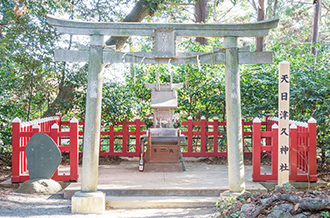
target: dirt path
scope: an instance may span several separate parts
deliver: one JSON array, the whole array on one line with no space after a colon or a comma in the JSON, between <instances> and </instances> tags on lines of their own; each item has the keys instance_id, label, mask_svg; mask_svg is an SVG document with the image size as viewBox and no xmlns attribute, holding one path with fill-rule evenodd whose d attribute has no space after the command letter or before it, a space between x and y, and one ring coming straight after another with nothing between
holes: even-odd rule
<instances>
[{"instance_id":1,"label":"dirt path","mask_svg":"<svg viewBox=\"0 0 330 218\"><path fill-rule=\"evenodd\" d=\"M0 188L0 217L36 217L40 218L47 217L107 217L121 218L155 217L164 217L168 218L173 217L189 217L193 218L214 217L217 213L216 208L186 208L164 209L125 209L107 210L104 215L78 214L71 214L71 200L63 198L63 193L48 195L34 194L32 195L15 193L15 190L7 188Z\"/></svg>"}]
</instances>

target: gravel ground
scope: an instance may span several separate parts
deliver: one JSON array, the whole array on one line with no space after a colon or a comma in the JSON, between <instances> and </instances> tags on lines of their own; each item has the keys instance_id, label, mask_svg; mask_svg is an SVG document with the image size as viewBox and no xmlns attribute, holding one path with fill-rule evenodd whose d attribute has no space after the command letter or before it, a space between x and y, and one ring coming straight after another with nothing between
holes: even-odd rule
<instances>
[{"instance_id":1,"label":"gravel ground","mask_svg":"<svg viewBox=\"0 0 330 218\"><path fill-rule=\"evenodd\" d=\"M107 210L104 215L78 214L71 214L71 201L68 199L64 199L62 193L50 195L40 194L24 194L16 193L15 190L7 188L0 188L0 217L36 217L40 218L49 217L107 217L121 218L155 217L164 217L168 218L173 217L184 217L199 218L214 217L217 213L216 208L183 208L161 209L119 209Z\"/></svg>"}]
</instances>

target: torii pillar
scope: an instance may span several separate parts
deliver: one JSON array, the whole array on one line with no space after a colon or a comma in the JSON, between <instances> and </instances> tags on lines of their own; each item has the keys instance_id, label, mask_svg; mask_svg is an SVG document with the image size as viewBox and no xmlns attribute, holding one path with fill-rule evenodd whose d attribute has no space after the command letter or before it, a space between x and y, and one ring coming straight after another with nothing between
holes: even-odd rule
<instances>
[{"instance_id":1,"label":"torii pillar","mask_svg":"<svg viewBox=\"0 0 330 218\"><path fill-rule=\"evenodd\" d=\"M224 41L225 57L226 62L225 65L225 80L226 102L226 115L227 137L227 153L228 167L229 191L220 194L223 200L232 195L239 195L245 191L244 173L243 154L243 145L242 140L244 140L242 134L241 109L240 82L239 65L239 61L237 41L237 37L225 37Z\"/></svg>"},{"instance_id":2,"label":"torii pillar","mask_svg":"<svg viewBox=\"0 0 330 218\"><path fill-rule=\"evenodd\" d=\"M72 198L72 203L71 212L103 214L105 210L105 195L102 191L97 191L99 157L100 130L101 122L101 110L103 78L102 72L103 68L103 53L104 35L90 35L89 62L87 92L86 106L85 123L86 128L84 132L83 161L82 171L81 190L80 192L76 192Z\"/></svg>"}]
</instances>

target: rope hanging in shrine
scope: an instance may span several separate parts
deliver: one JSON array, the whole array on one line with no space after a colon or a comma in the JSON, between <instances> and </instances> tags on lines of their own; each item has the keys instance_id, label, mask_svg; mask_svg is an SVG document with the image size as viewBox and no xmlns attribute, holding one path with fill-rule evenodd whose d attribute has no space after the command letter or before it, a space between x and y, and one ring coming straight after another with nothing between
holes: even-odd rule
<instances>
[{"instance_id":1,"label":"rope hanging in shrine","mask_svg":"<svg viewBox=\"0 0 330 218\"><path fill-rule=\"evenodd\" d=\"M214 54L218 52L221 52L225 50L225 48L217 48L210 52L202 52L199 54L189 56L179 57L174 57L174 59L183 59L185 64L187 62L184 60L192 59L196 59L200 70L200 61L201 57L209 55L212 55L212 59L214 59ZM116 51L112 46L102 46L104 47L117 53L117 54L121 54L122 56L123 63L127 62L125 60L126 56L129 57L133 57L135 61L137 57L138 58L144 59L140 62L142 63L145 59L153 60L156 58L152 57L149 57L141 55L134 54L127 52ZM169 58L170 61L173 58ZM166 57L165 59L167 59Z\"/></svg>"}]
</instances>

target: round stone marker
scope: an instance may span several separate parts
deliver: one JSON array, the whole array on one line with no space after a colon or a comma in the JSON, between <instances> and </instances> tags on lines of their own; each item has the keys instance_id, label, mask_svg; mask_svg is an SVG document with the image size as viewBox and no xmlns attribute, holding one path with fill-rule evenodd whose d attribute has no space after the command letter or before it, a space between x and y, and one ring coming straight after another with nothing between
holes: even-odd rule
<instances>
[{"instance_id":1,"label":"round stone marker","mask_svg":"<svg viewBox=\"0 0 330 218\"><path fill-rule=\"evenodd\" d=\"M53 175L57 169L60 163L61 159L61 153L59 149L53 140L47 135L43 133L37 133L31 137L27 144L26 149L26 154L27 162L29 170L29 175L31 180L38 179L50 179Z\"/></svg>"}]
</instances>

